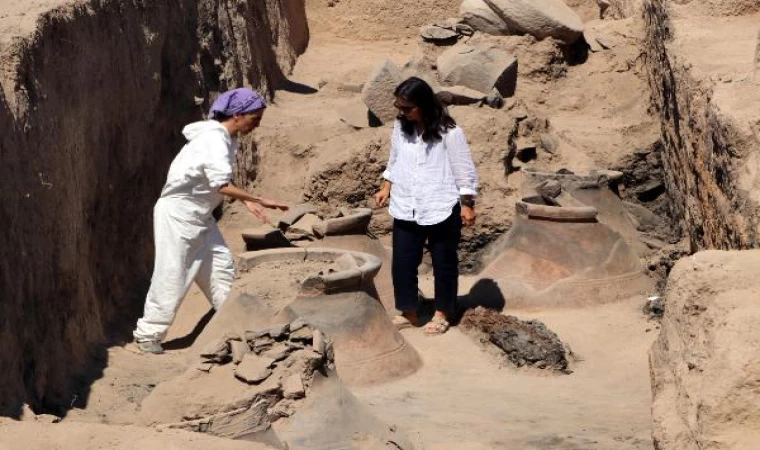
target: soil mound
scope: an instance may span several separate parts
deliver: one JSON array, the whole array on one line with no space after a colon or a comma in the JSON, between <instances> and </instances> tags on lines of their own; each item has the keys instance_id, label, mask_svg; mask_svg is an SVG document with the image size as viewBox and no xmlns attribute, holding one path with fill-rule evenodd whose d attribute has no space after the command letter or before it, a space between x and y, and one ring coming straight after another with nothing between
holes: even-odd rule
<instances>
[{"instance_id":1,"label":"soil mound","mask_svg":"<svg viewBox=\"0 0 760 450\"><path fill-rule=\"evenodd\" d=\"M567 353L564 345L556 334L550 330L539 320L522 321L513 316L506 316L494 311L481 307L465 312L460 324L464 330L473 330L484 334L485 339L499 348L504 352L507 360L518 367L529 366L544 369L566 370L568 366Z\"/></svg>"}]
</instances>

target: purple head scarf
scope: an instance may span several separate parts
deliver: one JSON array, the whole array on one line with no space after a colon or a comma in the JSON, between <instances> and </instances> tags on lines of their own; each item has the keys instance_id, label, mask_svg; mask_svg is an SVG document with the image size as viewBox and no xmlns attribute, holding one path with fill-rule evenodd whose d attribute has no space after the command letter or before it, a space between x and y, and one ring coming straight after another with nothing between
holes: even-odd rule
<instances>
[{"instance_id":1,"label":"purple head scarf","mask_svg":"<svg viewBox=\"0 0 760 450\"><path fill-rule=\"evenodd\" d=\"M266 108L266 104L264 98L256 92L247 88L237 88L223 93L215 100L209 112L209 117L214 118L217 113L230 117L239 114L249 113Z\"/></svg>"}]
</instances>

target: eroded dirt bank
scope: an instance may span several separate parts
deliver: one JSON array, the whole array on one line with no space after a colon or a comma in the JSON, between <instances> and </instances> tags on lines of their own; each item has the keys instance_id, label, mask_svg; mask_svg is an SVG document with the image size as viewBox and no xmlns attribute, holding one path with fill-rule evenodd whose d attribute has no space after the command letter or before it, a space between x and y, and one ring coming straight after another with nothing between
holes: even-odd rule
<instances>
[{"instance_id":1,"label":"eroded dirt bank","mask_svg":"<svg viewBox=\"0 0 760 450\"><path fill-rule=\"evenodd\" d=\"M182 144L181 126L200 117L213 92L246 83L269 93L280 84L309 40L302 0L230 1L191 0L147 1L112 0L80 2L50 1L21 5L2 0L4 14L0 19L0 88L0 178L3 184L0 194L0 360L0 414L17 416L24 401L38 410L84 404L85 399L73 396L74 380L115 325L132 318L141 305L152 264L151 210L172 157Z\"/></svg>"},{"instance_id":2,"label":"eroded dirt bank","mask_svg":"<svg viewBox=\"0 0 760 450\"><path fill-rule=\"evenodd\" d=\"M753 2L730 1L721 3L708 1L678 2L647 0L645 4L646 39L645 46L653 104L660 116L662 124L664 173L667 189L673 200L672 213L684 232L689 236L692 251L709 248L741 249L758 245L758 209L756 161L760 140L757 116L750 105L757 105L759 91L755 56L758 32L757 5Z\"/></svg>"}]
</instances>

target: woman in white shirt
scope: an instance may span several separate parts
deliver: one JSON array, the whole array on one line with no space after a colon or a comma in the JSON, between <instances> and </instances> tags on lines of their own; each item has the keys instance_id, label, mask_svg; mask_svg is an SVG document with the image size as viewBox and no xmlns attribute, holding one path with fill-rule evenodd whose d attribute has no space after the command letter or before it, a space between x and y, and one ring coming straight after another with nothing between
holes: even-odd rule
<instances>
[{"instance_id":1,"label":"woman in white shirt","mask_svg":"<svg viewBox=\"0 0 760 450\"><path fill-rule=\"evenodd\" d=\"M435 282L435 313L431 321L424 325L424 333L432 335L446 333L454 310L458 287L458 248L462 226L470 226L475 222L474 198L477 194L478 178L464 133L456 124L436 97L431 87L423 80L412 76L397 87L395 107L400 111L392 132L390 157L384 175L383 187L373 196L378 205L383 207L390 199L389 212L394 219L393 238L392 273L396 307L402 314L393 320L399 328L418 324L417 314L418 286L417 269L422 259L424 245L427 240L432 257Z\"/></svg>"},{"instance_id":2,"label":"woman in white shirt","mask_svg":"<svg viewBox=\"0 0 760 450\"><path fill-rule=\"evenodd\" d=\"M233 258L212 216L212 212L226 196L241 200L251 212L263 220L267 220L263 208L287 210L287 206L279 202L252 195L232 184L232 169L238 147L237 136L248 134L259 126L266 105L262 96L248 88L237 88L221 94L214 103L209 113L210 120L193 123L184 128L183 133L188 141L172 162L162 193L154 208L155 263L151 285L146 297L143 317L139 319L133 334L137 348L143 352L159 354L164 352L161 343L174 319L178 308L192 283L196 282L216 311L227 300L234 277Z\"/></svg>"}]
</instances>

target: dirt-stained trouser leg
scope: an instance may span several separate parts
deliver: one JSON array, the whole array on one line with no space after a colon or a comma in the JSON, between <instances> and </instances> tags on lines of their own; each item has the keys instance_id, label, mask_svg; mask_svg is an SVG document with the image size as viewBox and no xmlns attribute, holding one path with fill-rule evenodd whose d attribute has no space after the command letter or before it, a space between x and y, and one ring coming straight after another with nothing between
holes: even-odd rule
<instances>
[{"instance_id":1,"label":"dirt-stained trouser leg","mask_svg":"<svg viewBox=\"0 0 760 450\"><path fill-rule=\"evenodd\" d=\"M216 311L218 310L228 298L234 278L234 264L232 255L223 238L216 224L214 224L207 237L207 250L205 253L205 257L195 278L196 282Z\"/></svg>"},{"instance_id":2,"label":"dirt-stained trouser leg","mask_svg":"<svg viewBox=\"0 0 760 450\"><path fill-rule=\"evenodd\" d=\"M173 213L171 203L161 198L156 204L154 211L155 264L150 288L146 297L143 317L139 319L133 335L137 341L162 340L175 318L177 310L200 269L207 251L207 243L208 228L202 224L193 224L177 219Z\"/></svg>"}]
</instances>

